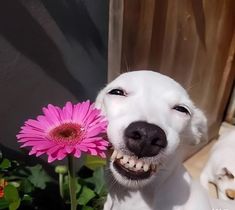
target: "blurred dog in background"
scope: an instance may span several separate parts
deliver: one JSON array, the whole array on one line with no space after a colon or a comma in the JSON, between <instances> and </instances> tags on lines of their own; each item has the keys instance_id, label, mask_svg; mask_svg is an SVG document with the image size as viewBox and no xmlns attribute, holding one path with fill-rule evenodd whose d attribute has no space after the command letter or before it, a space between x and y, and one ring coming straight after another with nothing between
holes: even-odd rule
<instances>
[{"instance_id":1,"label":"blurred dog in background","mask_svg":"<svg viewBox=\"0 0 235 210\"><path fill-rule=\"evenodd\" d=\"M216 186L217 190L217 194L220 199L229 200L235 200L235 127L232 130L220 136L218 140L212 148L210 156L206 165L201 173L200 180L203 186L208 190L208 183L212 183Z\"/></svg>"}]
</instances>

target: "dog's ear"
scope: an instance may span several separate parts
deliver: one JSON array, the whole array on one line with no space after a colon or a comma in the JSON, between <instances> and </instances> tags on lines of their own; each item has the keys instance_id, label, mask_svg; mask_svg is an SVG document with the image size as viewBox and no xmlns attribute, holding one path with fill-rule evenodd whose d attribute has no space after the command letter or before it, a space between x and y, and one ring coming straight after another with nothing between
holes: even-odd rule
<instances>
[{"instance_id":1,"label":"dog's ear","mask_svg":"<svg viewBox=\"0 0 235 210\"><path fill-rule=\"evenodd\" d=\"M101 109L101 110L104 115L104 99L105 91L103 90L101 90L97 96L95 102L95 107L99 109Z\"/></svg>"},{"instance_id":2,"label":"dog's ear","mask_svg":"<svg viewBox=\"0 0 235 210\"><path fill-rule=\"evenodd\" d=\"M192 115L191 125L191 129L192 135L193 138L191 143L193 144L197 144L203 141L207 141L208 136L207 135L208 128L207 125L207 119L203 112L200 109L196 108L195 109Z\"/></svg>"}]
</instances>

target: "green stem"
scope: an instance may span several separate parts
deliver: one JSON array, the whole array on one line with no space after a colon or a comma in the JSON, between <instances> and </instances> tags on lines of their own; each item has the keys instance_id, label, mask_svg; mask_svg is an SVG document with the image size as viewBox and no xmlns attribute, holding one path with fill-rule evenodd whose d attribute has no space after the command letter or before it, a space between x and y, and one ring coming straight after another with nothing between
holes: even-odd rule
<instances>
[{"instance_id":1,"label":"green stem","mask_svg":"<svg viewBox=\"0 0 235 210\"><path fill-rule=\"evenodd\" d=\"M64 175L60 173L59 176L59 189L61 198L64 199L64 195L63 184L63 179Z\"/></svg>"},{"instance_id":2,"label":"green stem","mask_svg":"<svg viewBox=\"0 0 235 210\"><path fill-rule=\"evenodd\" d=\"M76 198L76 181L74 168L73 161L73 156L68 156L68 170L69 186L70 196L71 206L71 210L76 210L77 205Z\"/></svg>"}]
</instances>

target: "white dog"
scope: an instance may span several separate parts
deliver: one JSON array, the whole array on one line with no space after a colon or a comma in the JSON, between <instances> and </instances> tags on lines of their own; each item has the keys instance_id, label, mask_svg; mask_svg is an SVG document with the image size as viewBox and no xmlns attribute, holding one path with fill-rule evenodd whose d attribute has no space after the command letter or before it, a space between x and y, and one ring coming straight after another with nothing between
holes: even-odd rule
<instances>
[{"instance_id":1,"label":"white dog","mask_svg":"<svg viewBox=\"0 0 235 210\"><path fill-rule=\"evenodd\" d=\"M185 90L176 82L168 77L152 71L136 71L123 74L105 87L98 96L96 103L97 107L102 109L103 113L107 118L109 122L107 133L109 139L113 146L114 150L109 163L109 171L107 175L109 192L104 208L106 210L204 210L221 209L235 210L235 206L220 202L209 198L203 187L198 183L193 181L182 165L179 148L183 141L188 138L191 143L198 143L206 137L207 126L206 119L202 112L194 106Z\"/></svg>"},{"instance_id":2,"label":"white dog","mask_svg":"<svg viewBox=\"0 0 235 210\"><path fill-rule=\"evenodd\" d=\"M202 172L200 179L203 186L208 190L208 182L214 183L217 187L217 194L220 199L229 200L235 200L235 128L229 132L222 135L212 148L210 157L205 167Z\"/></svg>"}]
</instances>

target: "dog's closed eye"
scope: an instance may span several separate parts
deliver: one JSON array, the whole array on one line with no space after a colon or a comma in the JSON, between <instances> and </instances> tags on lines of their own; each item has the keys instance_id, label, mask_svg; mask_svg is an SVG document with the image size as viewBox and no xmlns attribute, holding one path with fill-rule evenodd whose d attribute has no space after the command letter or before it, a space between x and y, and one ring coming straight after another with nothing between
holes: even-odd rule
<instances>
[{"instance_id":1,"label":"dog's closed eye","mask_svg":"<svg viewBox=\"0 0 235 210\"><path fill-rule=\"evenodd\" d=\"M118 88L114 89L113 89L108 92L108 94L113 95L126 96L126 92L122 89Z\"/></svg>"},{"instance_id":2,"label":"dog's closed eye","mask_svg":"<svg viewBox=\"0 0 235 210\"><path fill-rule=\"evenodd\" d=\"M183 105L176 105L172 108L175 110L179 112L183 113L187 115L191 115L191 113L187 107Z\"/></svg>"}]
</instances>

